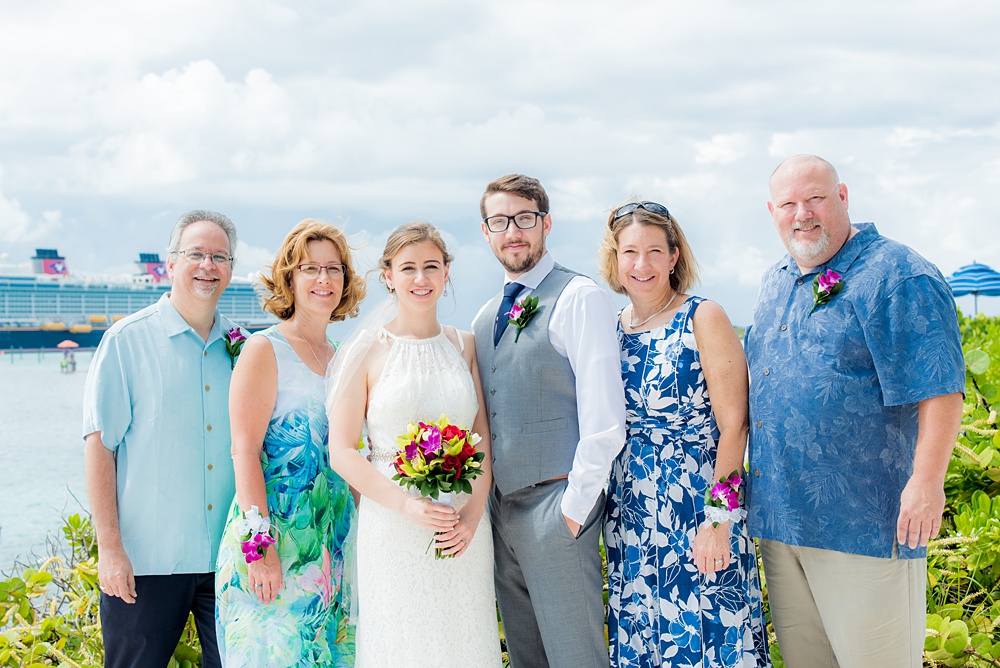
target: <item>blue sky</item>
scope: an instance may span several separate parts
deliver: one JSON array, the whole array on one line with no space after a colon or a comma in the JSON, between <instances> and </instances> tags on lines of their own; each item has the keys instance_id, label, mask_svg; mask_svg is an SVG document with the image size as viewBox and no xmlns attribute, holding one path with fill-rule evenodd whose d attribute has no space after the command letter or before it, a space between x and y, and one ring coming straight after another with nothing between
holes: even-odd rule
<instances>
[{"instance_id":1,"label":"blue sky","mask_svg":"<svg viewBox=\"0 0 1000 668\"><path fill-rule=\"evenodd\" d=\"M992 2L677 2L673 0L574 3L458 0L348 3L247 1L134 3L120 1L24 3L0 2L0 263L23 262L36 246L59 247L75 272L130 273L137 252L163 250L173 220L190 208L214 208L231 215L241 231L237 273L247 275L268 262L286 232L301 218L315 217L343 225L372 257L395 225L422 218L441 226L457 258L452 270L456 296L442 305L442 318L465 327L480 305L498 289L502 274L479 231L478 201L484 185L496 176L517 171L539 177L550 193L554 224L548 247L559 262L591 274L608 210L631 194L667 204L683 226L702 268L701 294L721 302L735 323L748 324L761 272L784 253L766 210L768 174L783 157L805 151L831 159L849 187L852 219L876 222L882 232L914 247L948 274L974 259L1000 269L1000 238L993 198L1000 187L1000 7ZM982 298L979 307L1000 314L1000 298ZM971 296L958 302L971 311Z\"/></svg>"}]
</instances>

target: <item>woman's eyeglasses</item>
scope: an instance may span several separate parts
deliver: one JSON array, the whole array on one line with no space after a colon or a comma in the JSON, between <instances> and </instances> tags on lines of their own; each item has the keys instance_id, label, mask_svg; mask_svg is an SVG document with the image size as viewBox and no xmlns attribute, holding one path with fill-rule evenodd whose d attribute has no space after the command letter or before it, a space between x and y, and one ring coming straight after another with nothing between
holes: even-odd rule
<instances>
[{"instance_id":1,"label":"woman's eyeglasses","mask_svg":"<svg viewBox=\"0 0 1000 668\"><path fill-rule=\"evenodd\" d=\"M315 278L319 276L322 271L326 271L330 279L334 279L343 278L346 272L346 267L342 264L323 265L312 263L304 263L296 266L302 275L308 278Z\"/></svg>"}]
</instances>

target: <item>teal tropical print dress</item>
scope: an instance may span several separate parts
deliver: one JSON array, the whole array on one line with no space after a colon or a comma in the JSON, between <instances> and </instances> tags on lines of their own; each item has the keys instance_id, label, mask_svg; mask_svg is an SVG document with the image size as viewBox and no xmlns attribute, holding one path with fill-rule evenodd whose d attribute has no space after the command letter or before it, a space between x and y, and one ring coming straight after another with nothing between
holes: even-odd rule
<instances>
[{"instance_id":1,"label":"teal tropical print dress","mask_svg":"<svg viewBox=\"0 0 1000 668\"><path fill-rule=\"evenodd\" d=\"M324 379L310 370L299 358L276 326L254 335L267 337L272 344L278 368L278 390L274 410L264 438L261 458L270 517L278 532L276 547L282 564L284 586L274 603L261 604L248 584L247 569L235 526L242 513L234 499L219 553L216 577L218 641L225 666L281 667L354 666L354 627L350 618L351 601L345 565L352 550L347 539L355 516L354 502L347 483L328 466L328 422L324 404Z\"/></svg>"}]
</instances>

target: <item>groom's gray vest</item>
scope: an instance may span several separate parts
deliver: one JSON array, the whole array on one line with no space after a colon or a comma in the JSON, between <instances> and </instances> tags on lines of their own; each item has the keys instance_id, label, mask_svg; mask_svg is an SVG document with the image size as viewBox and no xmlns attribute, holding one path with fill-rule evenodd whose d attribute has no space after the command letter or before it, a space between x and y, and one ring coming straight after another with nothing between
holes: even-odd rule
<instances>
[{"instance_id":1,"label":"groom's gray vest","mask_svg":"<svg viewBox=\"0 0 1000 668\"><path fill-rule=\"evenodd\" d=\"M570 281L578 274L557 264L530 295L538 298L538 311L516 339L517 327L509 324L497 347L493 346L494 319L502 298L499 294L487 304L475 326L475 335L479 367L490 425L493 460L492 468L494 480L501 493L506 494L543 481L569 474L579 439L579 427L574 374L567 359L556 352L549 340L549 321L555 304Z\"/></svg>"}]
</instances>

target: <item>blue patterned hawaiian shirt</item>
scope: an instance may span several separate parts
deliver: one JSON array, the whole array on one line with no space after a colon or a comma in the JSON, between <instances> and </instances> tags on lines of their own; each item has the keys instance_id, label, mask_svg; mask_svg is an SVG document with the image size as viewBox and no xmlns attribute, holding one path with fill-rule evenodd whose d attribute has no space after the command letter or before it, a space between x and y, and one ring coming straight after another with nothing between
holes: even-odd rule
<instances>
[{"instance_id":1,"label":"blue patterned hawaiian shirt","mask_svg":"<svg viewBox=\"0 0 1000 668\"><path fill-rule=\"evenodd\" d=\"M790 544L886 558L892 555L901 493L911 474L917 433L917 402L965 390L965 372L955 305L950 289L936 267L908 247L879 235L873 223L862 223L857 232L827 264L804 276L789 255L765 273L746 346L750 375L750 466L748 480L748 526L752 536ZM844 289L810 315L814 301L811 283L817 273L831 268L842 276ZM927 550L900 546L900 558L920 558Z\"/></svg>"}]
</instances>

